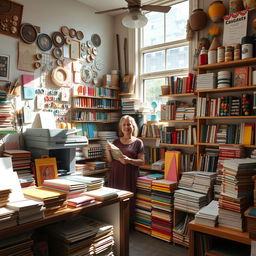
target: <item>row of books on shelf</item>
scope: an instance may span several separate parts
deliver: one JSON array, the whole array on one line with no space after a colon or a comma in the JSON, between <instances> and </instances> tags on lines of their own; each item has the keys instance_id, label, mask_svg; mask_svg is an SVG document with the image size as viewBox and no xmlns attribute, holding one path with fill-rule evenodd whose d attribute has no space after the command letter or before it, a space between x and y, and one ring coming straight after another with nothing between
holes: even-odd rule
<instances>
[{"instance_id":1,"label":"row of books on shelf","mask_svg":"<svg viewBox=\"0 0 256 256\"><path fill-rule=\"evenodd\" d=\"M107 88L91 86L81 85L74 85L73 90L73 96L88 96L105 97L112 97L114 98L118 97L118 93L117 90L112 90Z\"/></svg>"},{"instance_id":2,"label":"row of books on shelf","mask_svg":"<svg viewBox=\"0 0 256 256\"><path fill-rule=\"evenodd\" d=\"M76 123L76 125L75 126L77 130L78 130L77 135L84 136L85 136L90 139L93 138L97 138L98 134L97 127L97 125L93 123Z\"/></svg>"},{"instance_id":3,"label":"row of books on shelf","mask_svg":"<svg viewBox=\"0 0 256 256\"><path fill-rule=\"evenodd\" d=\"M84 157L89 158L99 157L103 157L104 152L103 151L102 145L100 144L89 144L88 146L84 147L83 146L82 152L83 150Z\"/></svg>"},{"instance_id":4,"label":"row of books on shelf","mask_svg":"<svg viewBox=\"0 0 256 256\"><path fill-rule=\"evenodd\" d=\"M164 148L159 148L147 147L147 145L144 149L145 157L145 161L147 164L151 164L161 159L164 159L164 157L166 149Z\"/></svg>"},{"instance_id":5,"label":"row of books on shelf","mask_svg":"<svg viewBox=\"0 0 256 256\"><path fill-rule=\"evenodd\" d=\"M240 97L232 96L223 96L216 98L200 97L198 98L196 114L198 117L209 116L243 116L254 115L256 110L256 92L254 92L252 98L252 95L248 94L244 94Z\"/></svg>"},{"instance_id":6,"label":"row of books on shelf","mask_svg":"<svg viewBox=\"0 0 256 256\"><path fill-rule=\"evenodd\" d=\"M120 106L120 102L116 100L108 99L103 99L85 98L73 98L73 107L77 107L96 108L119 108Z\"/></svg>"},{"instance_id":7,"label":"row of books on shelf","mask_svg":"<svg viewBox=\"0 0 256 256\"><path fill-rule=\"evenodd\" d=\"M170 85L170 94L178 94L187 93L191 93L195 91L196 77L196 75L189 73L187 77L179 77L169 76L167 80L168 84L169 87Z\"/></svg>"},{"instance_id":8,"label":"row of books on shelf","mask_svg":"<svg viewBox=\"0 0 256 256\"><path fill-rule=\"evenodd\" d=\"M161 104L161 120L193 120L195 115L196 108L195 107L183 102L173 100L169 100L166 104Z\"/></svg>"},{"instance_id":9,"label":"row of books on shelf","mask_svg":"<svg viewBox=\"0 0 256 256\"><path fill-rule=\"evenodd\" d=\"M218 124L206 125L202 125L201 140L201 142L206 143L231 144L237 144L252 145L252 144L256 145L255 136L256 131L255 128L255 123L241 123L239 124Z\"/></svg>"},{"instance_id":10,"label":"row of books on shelf","mask_svg":"<svg viewBox=\"0 0 256 256\"><path fill-rule=\"evenodd\" d=\"M107 112L89 111L82 111L76 110L75 112L74 110L73 120L76 121L111 121L116 122L114 121L119 121L120 117L120 113L116 112Z\"/></svg>"}]
</instances>

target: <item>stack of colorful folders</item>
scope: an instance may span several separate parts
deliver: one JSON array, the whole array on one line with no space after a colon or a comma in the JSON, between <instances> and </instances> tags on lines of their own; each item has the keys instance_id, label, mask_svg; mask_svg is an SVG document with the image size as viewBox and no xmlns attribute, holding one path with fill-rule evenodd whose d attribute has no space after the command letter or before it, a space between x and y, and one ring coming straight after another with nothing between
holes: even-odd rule
<instances>
[{"instance_id":1,"label":"stack of colorful folders","mask_svg":"<svg viewBox=\"0 0 256 256\"><path fill-rule=\"evenodd\" d=\"M165 241L171 242L172 240L173 215L173 193L177 186L177 183L172 181L162 179L160 180L152 180L152 192L151 196L152 208L152 236L156 237Z\"/></svg>"},{"instance_id":2,"label":"stack of colorful folders","mask_svg":"<svg viewBox=\"0 0 256 256\"><path fill-rule=\"evenodd\" d=\"M136 196L135 217L135 229L137 230L145 233L151 235L151 212L152 208L151 199L151 185L153 178L151 177L146 176L142 176L137 179L137 191Z\"/></svg>"},{"instance_id":3,"label":"stack of colorful folders","mask_svg":"<svg viewBox=\"0 0 256 256\"><path fill-rule=\"evenodd\" d=\"M12 158L13 171L17 172L20 183L22 188L26 187L33 186L35 185L34 174L32 173L31 164L31 153L30 151L22 150L6 150L3 152L3 156Z\"/></svg>"}]
</instances>

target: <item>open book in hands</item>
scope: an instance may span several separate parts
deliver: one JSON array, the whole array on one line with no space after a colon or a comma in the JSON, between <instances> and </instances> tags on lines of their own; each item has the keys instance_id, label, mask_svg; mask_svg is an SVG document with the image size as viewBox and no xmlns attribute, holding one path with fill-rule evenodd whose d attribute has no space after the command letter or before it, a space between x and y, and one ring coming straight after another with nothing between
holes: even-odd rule
<instances>
[{"instance_id":1,"label":"open book in hands","mask_svg":"<svg viewBox=\"0 0 256 256\"><path fill-rule=\"evenodd\" d=\"M113 158L113 159L117 160L122 157L124 157L124 156L120 149L112 143L111 144L108 140L107 143L111 148L111 154Z\"/></svg>"}]
</instances>

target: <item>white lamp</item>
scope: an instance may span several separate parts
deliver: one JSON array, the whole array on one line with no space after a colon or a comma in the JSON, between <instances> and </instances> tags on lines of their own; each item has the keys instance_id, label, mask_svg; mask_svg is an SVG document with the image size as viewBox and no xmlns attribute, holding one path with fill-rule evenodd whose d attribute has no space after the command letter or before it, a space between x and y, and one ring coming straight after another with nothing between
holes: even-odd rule
<instances>
[{"instance_id":1,"label":"white lamp","mask_svg":"<svg viewBox=\"0 0 256 256\"><path fill-rule=\"evenodd\" d=\"M141 28L145 26L147 24L148 20L141 12L139 8L132 8L134 9L130 9L128 14L123 17L122 22L123 25L128 28L133 28L133 29L137 28Z\"/></svg>"}]
</instances>

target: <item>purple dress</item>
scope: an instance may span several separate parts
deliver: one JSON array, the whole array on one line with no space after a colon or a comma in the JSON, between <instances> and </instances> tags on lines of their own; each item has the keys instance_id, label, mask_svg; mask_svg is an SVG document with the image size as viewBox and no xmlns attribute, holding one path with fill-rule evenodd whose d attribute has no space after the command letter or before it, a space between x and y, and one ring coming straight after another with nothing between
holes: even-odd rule
<instances>
[{"instance_id":1,"label":"purple dress","mask_svg":"<svg viewBox=\"0 0 256 256\"><path fill-rule=\"evenodd\" d=\"M139 168L139 167L129 164L123 165L120 161L116 160L112 160L112 168L110 172L109 179L109 187L125 190L132 192L135 194L136 192L136 181L138 176ZM136 159L138 158L138 154L144 152L144 148L143 143L140 139L136 138L136 140L130 144L125 144L121 143L120 139L117 139L112 143L116 146L121 150L123 154L129 157L129 158ZM131 201L130 207L131 219L133 219L134 213L135 204L135 200L133 196L133 198Z\"/></svg>"}]
</instances>

